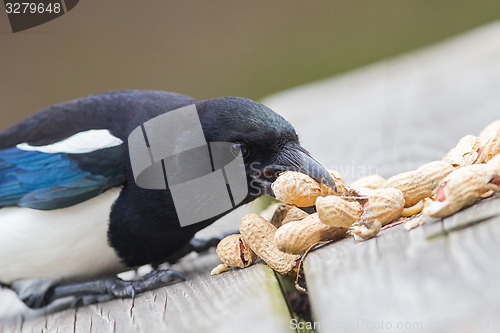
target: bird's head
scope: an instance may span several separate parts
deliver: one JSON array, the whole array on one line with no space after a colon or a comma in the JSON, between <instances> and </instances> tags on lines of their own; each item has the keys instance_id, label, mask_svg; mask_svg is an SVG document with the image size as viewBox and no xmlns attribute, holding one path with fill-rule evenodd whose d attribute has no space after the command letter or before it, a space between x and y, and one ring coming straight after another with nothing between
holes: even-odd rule
<instances>
[{"instance_id":1,"label":"bird's head","mask_svg":"<svg viewBox=\"0 0 500 333\"><path fill-rule=\"evenodd\" d=\"M236 151L240 150L243 156L249 187L249 193L253 198L264 194L273 195L270 185L281 172L289 170L299 171L332 188L336 189L334 180L328 171L307 152L299 143L298 137L292 125L282 117L267 107L249 99L237 97L224 97L215 99L207 100L197 103L197 107L204 132L207 142L231 142Z\"/></svg>"}]
</instances>

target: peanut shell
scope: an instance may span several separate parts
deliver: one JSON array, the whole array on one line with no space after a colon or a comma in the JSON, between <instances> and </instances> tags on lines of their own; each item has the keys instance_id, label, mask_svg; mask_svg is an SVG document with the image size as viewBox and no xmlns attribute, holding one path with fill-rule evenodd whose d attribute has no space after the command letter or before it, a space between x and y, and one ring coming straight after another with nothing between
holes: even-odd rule
<instances>
[{"instance_id":1,"label":"peanut shell","mask_svg":"<svg viewBox=\"0 0 500 333\"><path fill-rule=\"evenodd\" d=\"M500 173L500 153L499 153L486 163L486 168L487 168L489 172L498 173L496 174Z\"/></svg>"},{"instance_id":2,"label":"peanut shell","mask_svg":"<svg viewBox=\"0 0 500 333\"><path fill-rule=\"evenodd\" d=\"M489 180L487 185L488 189L494 192L499 192L500 190L500 154L498 154L486 163L485 168L485 173Z\"/></svg>"},{"instance_id":3,"label":"peanut shell","mask_svg":"<svg viewBox=\"0 0 500 333\"><path fill-rule=\"evenodd\" d=\"M293 206L288 205L281 203L279 203L275 210L273 215L270 221L271 224L278 228L282 225L282 222L285 218L288 212Z\"/></svg>"},{"instance_id":4,"label":"peanut shell","mask_svg":"<svg viewBox=\"0 0 500 333\"><path fill-rule=\"evenodd\" d=\"M455 169L449 164L443 161L435 161L423 165L417 169L412 171L401 173L388 179L384 184L382 188L395 188L401 190L405 199L405 207L411 207L423 199L431 196L434 190L438 185L441 180Z\"/></svg>"},{"instance_id":5,"label":"peanut shell","mask_svg":"<svg viewBox=\"0 0 500 333\"><path fill-rule=\"evenodd\" d=\"M371 224L371 226L367 227L366 225L362 224L354 226L350 229L350 232L354 237L357 240L363 239L364 240L369 239L374 237L380 232L382 225L378 220L374 220Z\"/></svg>"},{"instance_id":6,"label":"peanut shell","mask_svg":"<svg viewBox=\"0 0 500 333\"><path fill-rule=\"evenodd\" d=\"M382 177L378 175L374 174L375 175L370 175L362 177L350 184L350 187L356 189L366 188L375 189L381 188L385 181L386 180Z\"/></svg>"},{"instance_id":7,"label":"peanut shell","mask_svg":"<svg viewBox=\"0 0 500 333\"><path fill-rule=\"evenodd\" d=\"M304 219L310 215L299 208L295 207L292 207L287 213L285 217L282 222L282 226L290 222L303 220Z\"/></svg>"},{"instance_id":8,"label":"peanut shell","mask_svg":"<svg viewBox=\"0 0 500 333\"><path fill-rule=\"evenodd\" d=\"M337 192L336 192L331 188L323 184L320 184L321 192L321 196L336 195L345 195L347 190L345 181L342 175L338 172L334 170L328 170L328 171L334 180L335 182Z\"/></svg>"},{"instance_id":9,"label":"peanut shell","mask_svg":"<svg viewBox=\"0 0 500 333\"><path fill-rule=\"evenodd\" d=\"M299 256L294 255L283 252L278 249L274 239L277 228L270 224L263 218L255 214L248 214L241 219L239 227L242 237L248 245L260 258L266 262L269 267L281 274L288 274L293 273Z\"/></svg>"},{"instance_id":10,"label":"peanut shell","mask_svg":"<svg viewBox=\"0 0 500 333\"><path fill-rule=\"evenodd\" d=\"M240 234L234 234L226 237L220 241L217 247L216 251L219 257L224 264L231 267L238 267L243 268L249 266L256 260L257 256L245 242L242 238Z\"/></svg>"},{"instance_id":11,"label":"peanut shell","mask_svg":"<svg viewBox=\"0 0 500 333\"><path fill-rule=\"evenodd\" d=\"M394 188L385 188L381 189L372 190L368 197L368 202L365 204L363 213L360 219L363 221L368 221L372 222L376 220L380 222L382 226L387 224L395 219L399 217L404 208L405 200L402 191Z\"/></svg>"},{"instance_id":12,"label":"peanut shell","mask_svg":"<svg viewBox=\"0 0 500 333\"><path fill-rule=\"evenodd\" d=\"M279 250L293 254L302 254L314 244L319 242L340 239L346 236L347 228L331 227L322 223L319 219L318 213L314 213L299 221L289 222L278 229L275 234L274 239Z\"/></svg>"},{"instance_id":13,"label":"peanut shell","mask_svg":"<svg viewBox=\"0 0 500 333\"><path fill-rule=\"evenodd\" d=\"M480 154L477 163L485 163L487 162L500 152L500 120L498 120L493 122L486 127L481 131L479 135L480 145Z\"/></svg>"},{"instance_id":14,"label":"peanut shell","mask_svg":"<svg viewBox=\"0 0 500 333\"><path fill-rule=\"evenodd\" d=\"M479 155L478 150L480 147L480 140L478 137L471 135L467 135L460 139L456 146L452 149L444 156L443 161L450 164L455 167L461 167L473 164L478 159Z\"/></svg>"},{"instance_id":15,"label":"peanut shell","mask_svg":"<svg viewBox=\"0 0 500 333\"><path fill-rule=\"evenodd\" d=\"M325 197L318 197L316 201L316 208L321 222L332 227L339 227L348 228L357 220L358 220L362 213L362 206L356 201L347 201L337 196L332 195Z\"/></svg>"},{"instance_id":16,"label":"peanut shell","mask_svg":"<svg viewBox=\"0 0 500 333\"><path fill-rule=\"evenodd\" d=\"M484 164L474 164L456 170L443 179L435 191L433 200L426 200L424 204L423 214L435 217L443 217L448 216L473 203L480 199L483 194L488 191L487 185L490 178L485 173L486 168Z\"/></svg>"},{"instance_id":17,"label":"peanut shell","mask_svg":"<svg viewBox=\"0 0 500 333\"><path fill-rule=\"evenodd\" d=\"M293 205L300 207L308 207L314 205L316 198L321 195L322 191L320 184L310 177L299 172L291 171L286 171L279 176L271 185L273 191L276 199L286 204Z\"/></svg>"}]
</instances>

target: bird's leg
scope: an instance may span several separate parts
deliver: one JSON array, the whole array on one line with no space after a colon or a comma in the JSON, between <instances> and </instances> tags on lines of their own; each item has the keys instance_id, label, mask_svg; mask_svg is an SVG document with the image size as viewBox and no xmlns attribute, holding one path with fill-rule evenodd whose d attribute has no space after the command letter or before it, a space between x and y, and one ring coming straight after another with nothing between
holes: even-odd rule
<instances>
[{"instance_id":1,"label":"bird's leg","mask_svg":"<svg viewBox=\"0 0 500 333\"><path fill-rule=\"evenodd\" d=\"M181 281L185 281L184 276L177 272L172 270L154 270L138 280L125 281L117 277L112 277L99 279L80 283L70 283L53 286L50 296L50 302L56 299L71 296L75 296L80 297L84 304L90 304L100 301L104 301L116 298L134 298L136 294L152 290Z\"/></svg>"},{"instance_id":2,"label":"bird's leg","mask_svg":"<svg viewBox=\"0 0 500 333\"><path fill-rule=\"evenodd\" d=\"M45 303L45 296L48 292L51 287L56 281L48 279L22 279L13 282L7 287L16 293L19 299L23 301L28 307L33 308L38 308L43 307L49 303Z\"/></svg>"},{"instance_id":3,"label":"bird's leg","mask_svg":"<svg viewBox=\"0 0 500 333\"><path fill-rule=\"evenodd\" d=\"M189 243L188 243L182 248L178 251L171 255L165 260L172 265L185 256L192 252L201 253L206 251L213 247L216 247L221 240L222 239L229 235L235 234L240 231L234 230L236 231L229 232L219 237L214 237L206 239L198 238L192 238ZM156 269L161 263L151 265Z\"/></svg>"},{"instance_id":4,"label":"bird's leg","mask_svg":"<svg viewBox=\"0 0 500 333\"><path fill-rule=\"evenodd\" d=\"M185 281L185 278L178 272L171 270L155 270L146 275L138 280L125 281L117 277L109 277L93 280L81 282L61 282L52 284L44 293L41 297L37 297L37 302L29 301L30 298L23 297L18 293L21 299L29 306L33 308L37 308L45 306L58 299L69 297L76 297L74 304L80 300L85 304L89 304L101 301L104 301L116 298L134 298L136 294L151 290L181 281ZM15 289L11 287L15 292Z\"/></svg>"},{"instance_id":5,"label":"bird's leg","mask_svg":"<svg viewBox=\"0 0 500 333\"><path fill-rule=\"evenodd\" d=\"M213 247L216 247L220 241L224 236L221 238L217 237L213 237L208 239L196 238L191 239L189 243L191 252L201 253L206 251Z\"/></svg>"}]
</instances>

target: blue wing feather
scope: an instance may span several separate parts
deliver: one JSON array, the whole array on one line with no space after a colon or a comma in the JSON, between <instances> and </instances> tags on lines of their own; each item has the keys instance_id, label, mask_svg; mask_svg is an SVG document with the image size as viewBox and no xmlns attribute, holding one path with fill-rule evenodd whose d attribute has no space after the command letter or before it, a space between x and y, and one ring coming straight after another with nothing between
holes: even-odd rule
<instances>
[{"instance_id":1,"label":"blue wing feather","mask_svg":"<svg viewBox=\"0 0 500 333\"><path fill-rule=\"evenodd\" d=\"M123 172L115 165L120 165L122 161L110 161L110 170L93 170L95 171L83 170L75 156L64 153L49 154L36 151L26 151L16 148L0 149L0 207L4 206L15 205L37 209L48 210L66 207L82 202L98 195L108 189L124 182ZM114 156L112 153L107 156Z\"/></svg>"}]
</instances>

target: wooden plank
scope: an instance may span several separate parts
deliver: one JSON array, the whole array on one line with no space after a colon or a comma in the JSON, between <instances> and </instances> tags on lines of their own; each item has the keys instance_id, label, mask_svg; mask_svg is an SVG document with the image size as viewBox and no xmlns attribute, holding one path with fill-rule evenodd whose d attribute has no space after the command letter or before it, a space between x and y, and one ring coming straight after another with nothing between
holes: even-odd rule
<instances>
[{"instance_id":1,"label":"wooden plank","mask_svg":"<svg viewBox=\"0 0 500 333\"><path fill-rule=\"evenodd\" d=\"M496 22L457 37L395 59L389 59L349 73L285 91L266 98L263 103L281 114L294 125L302 143L318 161L327 167L339 171L349 182L370 173L378 173L384 177L389 177L403 171L412 170L427 162L438 160L464 136L468 134L478 135L479 131L492 121L499 119L500 101L500 60L500 22Z\"/></svg>"},{"instance_id":2,"label":"wooden plank","mask_svg":"<svg viewBox=\"0 0 500 333\"><path fill-rule=\"evenodd\" d=\"M431 47L402 57L381 62L342 76L325 80L277 94L264 100L265 104L282 114L294 124L305 147L325 166L338 170L348 182L370 173L377 173L385 177L416 168L427 162L440 159L463 135L476 134L489 123L499 118L500 98L496 87L500 86L500 21ZM408 326L408 331L444 331L459 328L476 332L500 331L500 325L493 313L500 313L500 288L493 283L500 278L496 256L500 246L493 236L499 233L498 209L500 205L498 197L484 201L445 220L436 219L407 233L401 225L381 232L377 238L361 243L348 239L313 252L304 262L313 313L323 332L380 331L402 331Z\"/></svg>"},{"instance_id":3,"label":"wooden plank","mask_svg":"<svg viewBox=\"0 0 500 333\"><path fill-rule=\"evenodd\" d=\"M0 332L21 332L21 331L23 324L23 320L22 316L18 316L15 318L10 318L3 323L0 322ZM1 291L0 294L1 296Z\"/></svg>"},{"instance_id":4,"label":"wooden plank","mask_svg":"<svg viewBox=\"0 0 500 333\"><path fill-rule=\"evenodd\" d=\"M459 214L453 215L443 220L439 219L431 219L433 218L425 219L428 221L422 227L425 233L425 237L429 239L441 236L448 233L462 229L475 224L483 222L493 217L500 215L500 206L498 203L498 198L500 193L489 198L482 200L480 205L474 205L469 208L464 210Z\"/></svg>"},{"instance_id":5,"label":"wooden plank","mask_svg":"<svg viewBox=\"0 0 500 333\"><path fill-rule=\"evenodd\" d=\"M500 215L500 205L498 199L499 195L495 195L495 196L482 200L480 205L475 205L465 210L460 214L453 215L448 218L443 220L443 228L445 232L449 233L469 226L474 224L481 223L496 216Z\"/></svg>"},{"instance_id":6,"label":"wooden plank","mask_svg":"<svg viewBox=\"0 0 500 333\"><path fill-rule=\"evenodd\" d=\"M261 263L244 270L237 269L215 276L210 276L210 270L219 263L215 252L203 255L191 255L172 267L185 274L188 281L138 295L134 300L129 299L117 300L75 309L69 309L45 315L42 311L24 311L26 318L22 324L22 332L148 332L152 331L171 332L205 332L209 331L226 332L245 332L259 330L273 332L290 332L290 314L274 274L267 266ZM20 332L19 316L0 320L0 332Z\"/></svg>"},{"instance_id":7,"label":"wooden plank","mask_svg":"<svg viewBox=\"0 0 500 333\"><path fill-rule=\"evenodd\" d=\"M401 225L381 232L377 238L356 244L352 239L347 239L312 252L305 260L306 277L314 316L319 323L322 332L338 332L402 330L419 332L446 331L456 329L469 329L475 332L492 332L500 330L500 289L497 284L500 279L500 268L497 255L500 250L500 214L486 220L477 212L489 211L494 207L500 207L500 196L479 202L480 203L444 220L442 225L462 225L459 229L453 229L428 239L422 227L407 232ZM477 216L482 223L473 223L471 216ZM462 220L469 221L466 228ZM441 222L435 222L441 230Z\"/></svg>"}]
</instances>

